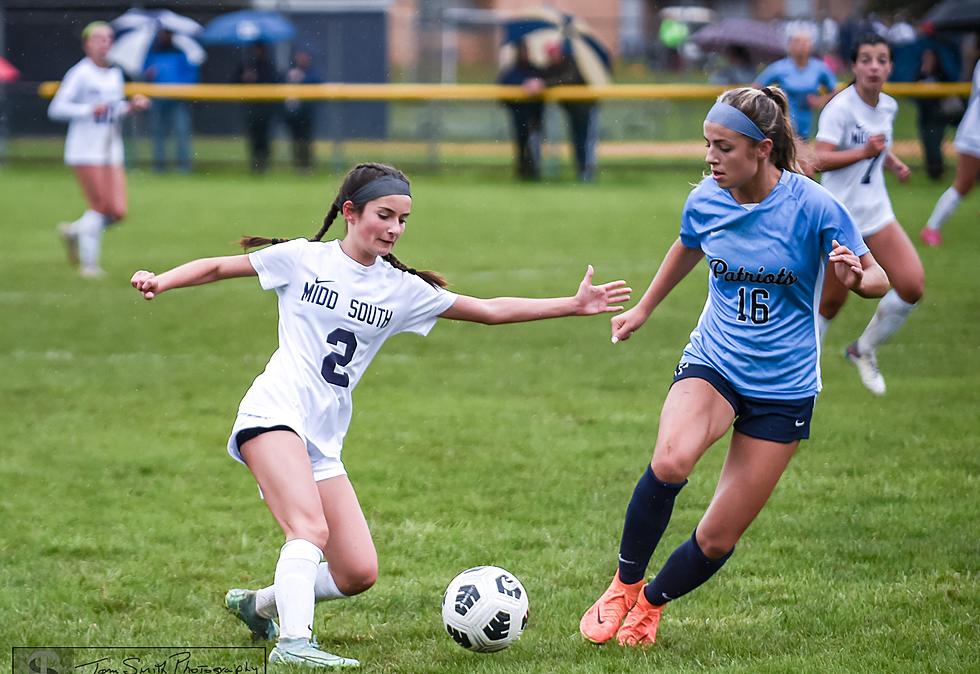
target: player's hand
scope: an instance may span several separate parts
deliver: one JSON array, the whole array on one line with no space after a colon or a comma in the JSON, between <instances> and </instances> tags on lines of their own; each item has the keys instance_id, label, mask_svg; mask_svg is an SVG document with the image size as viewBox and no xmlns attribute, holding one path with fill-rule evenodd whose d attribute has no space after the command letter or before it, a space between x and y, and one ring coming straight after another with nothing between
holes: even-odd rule
<instances>
[{"instance_id":1,"label":"player's hand","mask_svg":"<svg viewBox=\"0 0 980 674\"><path fill-rule=\"evenodd\" d=\"M129 99L130 109L137 111L143 111L147 109L151 106L151 102L149 98L141 94L135 94Z\"/></svg>"},{"instance_id":2,"label":"player's hand","mask_svg":"<svg viewBox=\"0 0 980 674\"><path fill-rule=\"evenodd\" d=\"M611 340L613 344L629 339L635 331L639 329L646 321L649 315L641 306L637 305L619 315L612 317L611 322Z\"/></svg>"},{"instance_id":3,"label":"player's hand","mask_svg":"<svg viewBox=\"0 0 980 674\"><path fill-rule=\"evenodd\" d=\"M869 158L877 156L886 149L886 136L883 134L875 134L870 136L864 147L864 153L866 158Z\"/></svg>"},{"instance_id":4,"label":"player's hand","mask_svg":"<svg viewBox=\"0 0 980 674\"><path fill-rule=\"evenodd\" d=\"M864 275L864 270L860 260L850 249L833 239L832 243L833 247L828 259L834 266L834 272L842 285L853 290L859 287Z\"/></svg>"},{"instance_id":5,"label":"player's hand","mask_svg":"<svg viewBox=\"0 0 980 674\"><path fill-rule=\"evenodd\" d=\"M135 273L131 279L131 284L137 291L141 293L146 300L152 300L159 292L159 283L158 279L154 273L144 270L140 270Z\"/></svg>"},{"instance_id":6,"label":"player's hand","mask_svg":"<svg viewBox=\"0 0 980 674\"><path fill-rule=\"evenodd\" d=\"M92 111L92 115L98 120L104 118L108 114L109 110L109 105L104 103L100 103L94 107Z\"/></svg>"},{"instance_id":7,"label":"player's hand","mask_svg":"<svg viewBox=\"0 0 980 674\"><path fill-rule=\"evenodd\" d=\"M899 162L894 166L893 171L898 178L900 182L904 183L908 181L910 177L911 173L911 169L907 165L902 162Z\"/></svg>"},{"instance_id":8,"label":"player's hand","mask_svg":"<svg viewBox=\"0 0 980 674\"><path fill-rule=\"evenodd\" d=\"M622 303L629 301L631 290L623 279L596 286L592 284L594 268L589 264L586 272L574 298L578 308L577 315L592 315L607 312L618 312L623 310Z\"/></svg>"}]
</instances>

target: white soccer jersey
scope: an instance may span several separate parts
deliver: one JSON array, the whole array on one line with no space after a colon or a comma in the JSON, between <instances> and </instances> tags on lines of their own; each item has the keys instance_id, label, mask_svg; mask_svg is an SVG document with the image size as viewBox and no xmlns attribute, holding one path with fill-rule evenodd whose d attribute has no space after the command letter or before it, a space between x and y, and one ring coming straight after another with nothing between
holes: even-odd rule
<instances>
[{"instance_id":1,"label":"white soccer jersey","mask_svg":"<svg viewBox=\"0 0 980 674\"><path fill-rule=\"evenodd\" d=\"M48 115L52 120L69 122L64 154L64 162L69 165L120 165L123 161L123 143L118 122L129 109L124 97L124 85L122 71L117 67L101 68L86 56L67 72L48 109ZM93 110L101 104L109 105L107 113L96 117Z\"/></svg>"},{"instance_id":2,"label":"white soccer jersey","mask_svg":"<svg viewBox=\"0 0 980 674\"><path fill-rule=\"evenodd\" d=\"M279 345L262 374L257 377L239 405L239 414L268 420L293 428L305 441L315 465L319 455L338 460L351 417L353 390L382 344L390 336L407 331L426 336L440 315L452 305L458 295L430 285L417 276L396 269L380 258L367 268L345 254L337 241L319 242L298 239L267 247L249 255L263 289L274 289L278 296L279 320ZM249 424L237 423L227 446L232 457L241 460L234 434Z\"/></svg>"},{"instance_id":3,"label":"white soccer jersey","mask_svg":"<svg viewBox=\"0 0 980 674\"><path fill-rule=\"evenodd\" d=\"M833 97L820 114L816 140L833 144L839 150L848 150L864 146L871 135L884 134L886 139L886 149L876 157L860 161L839 169L823 172L821 183L846 206L864 236L872 234L895 219L885 184L883 170L886 155L892 147L894 118L897 112L897 101L882 92L877 106L871 107L862 100L853 84Z\"/></svg>"},{"instance_id":4,"label":"white soccer jersey","mask_svg":"<svg viewBox=\"0 0 980 674\"><path fill-rule=\"evenodd\" d=\"M968 106L957 129L954 145L959 152L980 158L980 60L974 68L972 83L972 88Z\"/></svg>"}]
</instances>

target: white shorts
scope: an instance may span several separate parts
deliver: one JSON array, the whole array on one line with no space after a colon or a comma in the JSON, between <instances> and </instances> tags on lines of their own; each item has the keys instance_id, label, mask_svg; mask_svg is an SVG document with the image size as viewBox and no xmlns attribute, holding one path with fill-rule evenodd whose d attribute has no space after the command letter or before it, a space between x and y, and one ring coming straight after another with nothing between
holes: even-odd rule
<instances>
[{"instance_id":1,"label":"white shorts","mask_svg":"<svg viewBox=\"0 0 980 674\"><path fill-rule=\"evenodd\" d=\"M270 428L276 426L287 426L295 431L304 442L312 465L314 480L319 481L347 474L339 452L335 454L325 454L309 441L305 435L303 427L296 418L264 417L240 413L236 419L227 444L227 449L230 456L242 464L246 465L241 455L236 438L239 432L251 428Z\"/></svg>"},{"instance_id":2,"label":"white shorts","mask_svg":"<svg viewBox=\"0 0 980 674\"><path fill-rule=\"evenodd\" d=\"M124 164L124 151L122 138L115 134L109 139L104 135L100 138L88 139L75 134L69 134L65 144L64 157L65 164L71 166L101 166L105 165L120 166Z\"/></svg>"},{"instance_id":3,"label":"white shorts","mask_svg":"<svg viewBox=\"0 0 980 674\"><path fill-rule=\"evenodd\" d=\"M958 130L954 140L954 146L957 152L975 157L980 158L980 133L966 133Z\"/></svg>"},{"instance_id":4,"label":"white shorts","mask_svg":"<svg viewBox=\"0 0 980 674\"><path fill-rule=\"evenodd\" d=\"M858 226L861 237L866 238L882 230L889 224L897 220L889 202L881 210L877 211L873 218L867 218L860 221L855 221Z\"/></svg>"}]
</instances>

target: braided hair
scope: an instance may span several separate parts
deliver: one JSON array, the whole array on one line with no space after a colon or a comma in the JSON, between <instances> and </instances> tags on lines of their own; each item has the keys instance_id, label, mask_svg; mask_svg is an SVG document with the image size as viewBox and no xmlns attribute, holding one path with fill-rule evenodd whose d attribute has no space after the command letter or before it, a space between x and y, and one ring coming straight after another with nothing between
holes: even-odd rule
<instances>
[{"instance_id":1,"label":"braided hair","mask_svg":"<svg viewBox=\"0 0 980 674\"><path fill-rule=\"evenodd\" d=\"M321 241L327 231L342 211L344 203L362 187L375 179L385 176L392 176L408 182L407 177L399 169L380 163L362 163L354 167L345 177L336 196L326 214L320 229L311 237L310 241ZM415 275L435 287L445 287L449 284L443 276L434 271L418 270L404 264L394 255L390 253L381 258L400 271ZM290 239L247 236L240 239L240 245L245 249L286 242ZM364 203L354 203L355 212L359 213L363 212Z\"/></svg>"}]
</instances>

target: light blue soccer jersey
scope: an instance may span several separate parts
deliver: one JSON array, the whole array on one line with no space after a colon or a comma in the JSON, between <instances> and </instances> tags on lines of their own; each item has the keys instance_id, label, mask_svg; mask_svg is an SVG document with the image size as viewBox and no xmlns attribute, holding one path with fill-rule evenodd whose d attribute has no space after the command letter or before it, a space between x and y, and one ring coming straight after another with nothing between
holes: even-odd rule
<instances>
[{"instance_id":1,"label":"light blue soccer jersey","mask_svg":"<svg viewBox=\"0 0 980 674\"><path fill-rule=\"evenodd\" d=\"M835 76L823 62L811 57L804 68L799 68L793 59L788 57L774 62L764 69L756 79L757 83L766 86L776 83L786 94L789 102L791 118L798 136L805 139L809 137L812 125L813 113L807 100L808 95L817 94L821 85L833 92L837 84Z\"/></svg>"},{"instance_id":2,"label":"light blue soccer jersey","mask_svg":"<svg viewBox=\"0 0 980 674\"><path fill-rule=\"evenodd\" d=\"M708 264L708 299L684 352L682 362L709 366L722 374L742 396L773 399L798 399L814 395L820 390L819 349L816 317L825 269L834 238L860 256L869 251L846 209L824 187L801 175L784 170L777 185L763 201L750 210L736 202L728 190L719 187L712 177L705 178L689 195L681 219L680 240L685 247L703 250Z\"/></svg>"}]
</instances>

